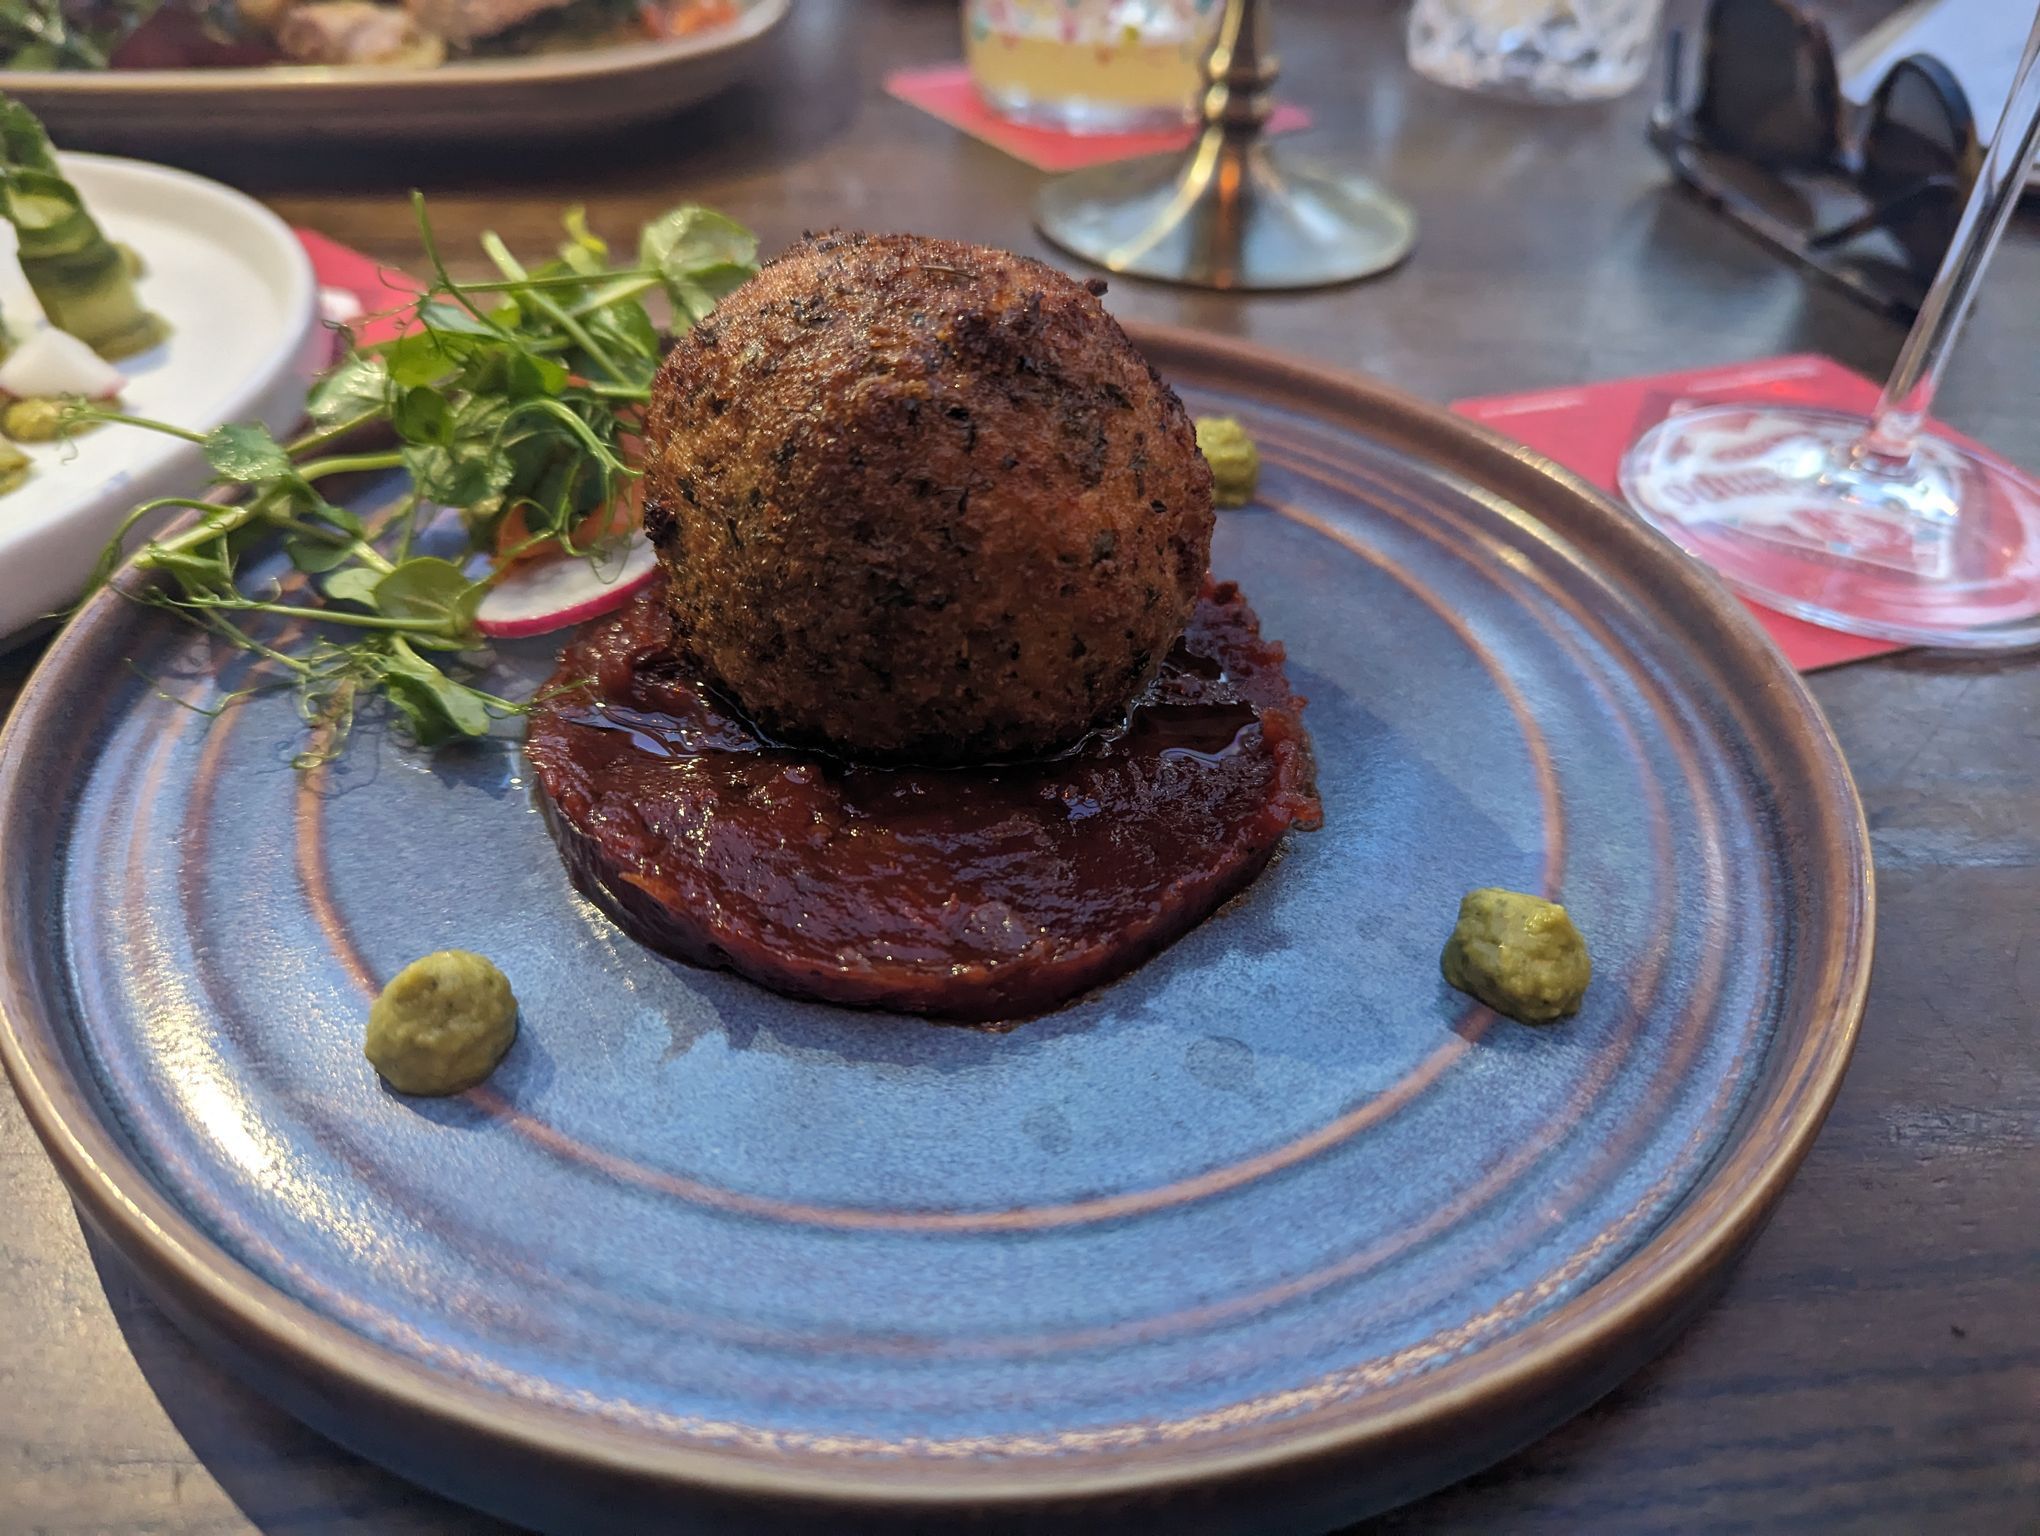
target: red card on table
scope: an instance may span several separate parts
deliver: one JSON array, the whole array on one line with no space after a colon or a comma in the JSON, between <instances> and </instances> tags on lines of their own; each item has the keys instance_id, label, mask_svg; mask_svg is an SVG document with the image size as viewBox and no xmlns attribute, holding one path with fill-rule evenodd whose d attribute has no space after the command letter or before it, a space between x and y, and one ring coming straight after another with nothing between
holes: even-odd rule
<instances>
[{"instance_id":1,"label":"red card on table","mask_svg":"<svg viewBox=\"0 0 2040 1536\"><path fill-rule=\"evenodd\" d=\"M411 308L422 286L409 276L314 231L301 228L293 231L312 260L315 279L319 286L321 315L329 324L350 326L358 340L365 343L385 340L409 328Z\"/></svg>"},{"instance_id":2,"label":"red card on table","mask_svg":"<svg viewBox=\"0 0 2040 1536\"><path fill-rule=\"evenodd\" d=\"M1061 172L1106 162L1185 149L1195 132L1189 127L1152 132L1093 135L1072 133L1013 123L993 112L976 92L965 64L894 71L884 84L888 93L1045 172ZM1303 109L1282 103L1276 107L1268 125L1269 132L1287 132L1307 127L1312 119Z\"/></svg>"},{"instance_id":3,"label":"red card on table","mask_svg":"<svg viewBox=\"0 0 2040 1536\"><path fill-rule=\"evenodd\" d=\"M1725 400L1784 401L1863 413L1876 403L1878 386L1823 356L1804 354L1700 370L1616 380L1537 393L1470 398L1453 403L1452 409L1553 459L1620 500L1617 471L1625 450L1648 428L1688 405ZM1897 643L1842 634L1749 602L1750 610L1798 671L1809 671L1905 649Z\"/></svg>"}]
</instances>

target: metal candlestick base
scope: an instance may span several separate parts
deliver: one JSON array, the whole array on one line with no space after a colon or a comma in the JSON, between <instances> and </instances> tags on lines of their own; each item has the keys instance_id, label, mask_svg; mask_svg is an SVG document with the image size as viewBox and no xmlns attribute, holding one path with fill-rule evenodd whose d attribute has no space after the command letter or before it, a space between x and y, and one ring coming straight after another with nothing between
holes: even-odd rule
<instances>
[{"instance_id":1,"label":"metal candlestick base","mask_svg":"<svg viewBox=\"0 0 2040 1536\"><path fill-rule=\"evenodd\" d=\"M1045 188L1035 209L1038 228L1053 243L1107 270L1161 281L1232 290L1275 290L1322 286L1355 280L1393 268L1413 246L1417 222L1409 208L1356 174L1281 156L1261 141L1279 65L1266 48L1266 0L1229 0L1206 64L1202 135L1186 156L1162 156L1091 168L1057 179Z\"/></svg>"},{"instance_id":2,"label":"metal candlestick base","mask_svg":"<svg viewBox=\"0 0 2040 1536\"><path fill-rule=\"evenodd\" d=\"M1232 290L1276 290L1332 285L1373 275L1397 265L1413 246L1416 224L1409 209L1364 179L1309 165L1272 163L1266 147L1255 144L1234 157L1221 145L1196 149L1187 163L1173 154L1102 166L1062 177L1043 190L1035 218L1042 234L1066 251L1111 271L1173 283Z\"/></svg>"}]
</instances>

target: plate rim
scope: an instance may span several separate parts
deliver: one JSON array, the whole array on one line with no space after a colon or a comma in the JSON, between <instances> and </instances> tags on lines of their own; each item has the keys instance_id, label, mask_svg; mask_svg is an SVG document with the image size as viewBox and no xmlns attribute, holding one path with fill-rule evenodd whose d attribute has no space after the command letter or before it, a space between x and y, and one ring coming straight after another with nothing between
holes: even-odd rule
<instances>
[{"instance_id":1,"label":"plate rim","mask_svg":"<svg viewBox=\"0 0 2040 1536\"><path fill-rule=\"evenodd\" d=\"M523 1456L666 1489L863 1511L997 1509L1171 1494L1362 1458L1429 1429L1457 1425L1487 1406L1535 1399L1589 1374L1598 1383L1574 1405L1583 1406L1656 1351L1760 1229L1816 1138L1852 1055L1866 1005L1875 930L1875 870L1861 801L1839 743L1811 694L1737 598L1681 550L1577 475L1483 427L1372 378L1189 329L1128 323L1127 331L1167 377L1172 366L1264 378L1366 417L1380 437L1439 462L1424 446L1451 442L1477 457L1477 474L1582 500L1723 631L1737 658L1770 683L1765 696L1793 725L1793 744L1824 767L1803 786L1824 845L1852 877L1814 960L1817 998L1832 999L1829 1017L1809 1021L1789 1086L1778 1091L1774 1125L1741 1124L1663 1223L1617 1266L1541 1320L1537 1329L1438 1366L1407 1402L1373 1410L1359 1397L1333 1422L1286 1435L1278 1428L1251 1445L1172 1449L1101 1464L983 1469L921 1458L869 1463L755 1455L663 1441L656 1434L501 1396L433 1371L345 1329L242 1266L175 1207L124 1152L55 1053L55 1033L36 1011L26 980L38 968L22 926L0 914L0 1057L33 1127L84 1213L145 1273L259 1337L264 1352L303 1376L338 1381L351 1397ZM59 632L0 732L0 871L13 867L14 800L33 791L20 766L40 717L62 710L57 681L116 611L119 595L102 590ZM1633 1357L1611 1374L1608 1364L1627 1344ZM1489 1462L1521 1440L1488 1451Z\"/></svg>"},{"instance_id":2,"label":"plate rim","mask_svg":"<svg viewBox=\"0 0 2040 1536\"><path fill-rule=\"evenodd\" d=\"M311 257L288 222L260 200L213 178L138 157L77 150L59 150L59 165L89 181L101 177L139 189L171 192L180 209L179 227L200 234L215 250L231 246L244 251L254 266L273 262L286 281L280 297L287 318L263 355L245 374L220 408L220 421L232 422L274 412L276 395L296 376L308 386L315 366L310 351L320 326L317 277ZM103 544L122 510L135 502L125 497L126 489L153 487L151 497L188 474L195 482L206 474L203 460L194 444L164 438L153 453L128 466L119 487L81 487L67 508L0 529L0 561L86 522L105 524L94 543ZM60 609L75 603L82 586L37 597L28 606L37 611L15 616L12 602L0 601L0 643L36 627L54 604ZM235 233L207 216L224 205L267 243L259 253L234 242ZM125 209L88 185L100 212L118 222ZM231 323L232 305L219 307L220 323ZM298 391L295 413L302 414L302 391ZM167 345L177 347L174 333Z\"/></svg>"},{"instance_id":3,"label":"plate rim","mask_svg":"<svg viewBox=\"0 0 2040 1536\"><path fill-rule=\"evenodd\" d=\"M657 70L682 61L713 57L755 42L774 30L790 12L792 0L751 0L736 25L706 33L502 58L461 60L424 70L372 66L250 65L203 69L64 71L0 71L0 89L27 98L140 98L199 95L252 96L279 89L326 94L379 87L402 89L428 84L438 89L482 89L532 83L569 84Z\"/></svg>"}]
</instances>

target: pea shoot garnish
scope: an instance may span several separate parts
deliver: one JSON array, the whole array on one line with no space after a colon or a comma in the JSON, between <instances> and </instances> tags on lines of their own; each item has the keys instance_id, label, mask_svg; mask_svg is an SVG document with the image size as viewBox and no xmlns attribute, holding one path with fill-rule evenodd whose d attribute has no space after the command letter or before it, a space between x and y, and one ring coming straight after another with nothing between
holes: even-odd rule
<instances>
[{"instance_id":1,"label":"pea shoot garnish","mask_svg":"<svg viewBox=\"0 0 2040 1536\"><path fill-rule=\"evenodd\" d=\"M102 560L101 581L114 579L127 533L170 508L193 514L177 531L144 544L126 568L159 578L119 584L126 596L167 609L253 654L275 681L289 684L314 738L301 763L322 761L338 752L362 702L379 697L421 747L487 734L492 722L526 707L476 686L484 648L475 613L492 586L525 559L612 559L636 520L637 432L665 347L755 271L756 238L739 224L702 207L680 207L643 227L632 261L618 265L577 209L568 211L557 256L527 269L492 232L480 242L500 277L463 284L448 273L421 197L413 196L429 277L396 339L348 346L310 395L308 430L284 443L257 425L229 424L204 435L107 409L97 419L169 433L197 443L222 488L203 498L162 498L133 509ZM408 483L389 510L369 524L333 496L335 481L367 475L403 476ZM257 586L245 579L243 560L280 543L295 573ZM663 331L646 301L671 311Z\"/></svg>"}]
</instances>

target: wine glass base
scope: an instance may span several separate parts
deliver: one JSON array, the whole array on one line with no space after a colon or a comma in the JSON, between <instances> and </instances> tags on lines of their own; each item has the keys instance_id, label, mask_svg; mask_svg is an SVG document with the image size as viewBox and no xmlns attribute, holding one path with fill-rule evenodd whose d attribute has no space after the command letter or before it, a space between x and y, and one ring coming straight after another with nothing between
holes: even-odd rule
<instances>
[{"instance_id":1,"label":"wine glass base","mask_svg":"<svg viewBox=\"0 0 2040 1536\"><path fill-rule=\"evenodd\" d=\"M1632 507L1739 591L1764 605L1836 630L1914 644L1974 650L2003 650L2040 645L2040 482L1994 456L1936 436L1922 436L1912 460L1901 468L1861 459L1853 452L1868 423L1845 413L1782 405L1714 405L1672 416L1641 437L1622 462L1620 487Z\"/></svg>"},{"instance_id":2,"label":"wine glass base","mask_svg":"<svg viewBox=\"0 0 2040 1536\"><path fill-rule=\"evenodd\" d=\"M1036 223L1048 240L1105 270L1171 283L1239 291L1298 289L1339 284L1383 272L1400 262L1414 243L1416 224L1411 210L1364 178L1342 170L1272 155L1266 146L1237 147L1214 127L1189 155L1155 156L1078 171L1047 184L1037 204Z\"/></svg>"}]
</instances>

